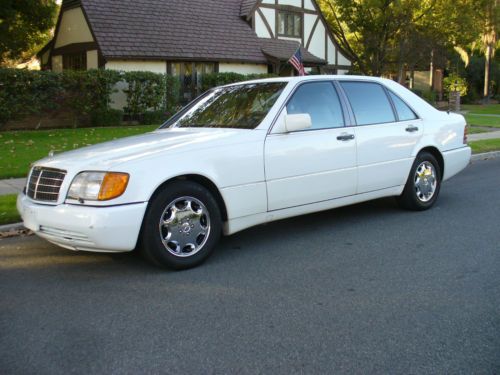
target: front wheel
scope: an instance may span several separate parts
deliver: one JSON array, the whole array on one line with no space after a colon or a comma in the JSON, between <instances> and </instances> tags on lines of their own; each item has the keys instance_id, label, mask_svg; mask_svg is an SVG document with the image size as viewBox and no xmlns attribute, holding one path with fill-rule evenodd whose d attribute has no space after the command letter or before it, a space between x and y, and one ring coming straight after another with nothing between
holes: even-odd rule
<instances>
[{"instance_id":1,"label":"front wheel","mask_svg":"<svg viewBox=\"0 0 500 375\"><path fill-rule=\"evenodd\" d=\"M439 194L441 183L441 170L439 164L434 156L427 152L421 152L416 158L412 166L409 176L402 194L398 199L398 203L404 208L419 211L431 208L437 199Z\"/></svg>"},{"instance_id":2,"label":"front wheel","mask_svg":"<svg viewBox=\"0 0 500 375\"><path fill-rule=\"evenodd\" d=\"M176 181L167 186L158 194L152 198L143 224L141 247L146 258L156 264L175 269L187 269L201 264L212 252L220 237L222 224L220 211L216 201L210 192L201 185L188 181Z\"/></svg>"}]
</instances>

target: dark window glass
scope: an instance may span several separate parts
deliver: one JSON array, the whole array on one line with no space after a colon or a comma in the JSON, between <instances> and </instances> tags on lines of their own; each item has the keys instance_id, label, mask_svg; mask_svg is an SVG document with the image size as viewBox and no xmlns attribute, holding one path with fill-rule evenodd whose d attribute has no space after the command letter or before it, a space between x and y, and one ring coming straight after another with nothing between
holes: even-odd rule
<instances>
[{"instance_id":1,"label":"dark window glass","mask_svg":"<svg viewBox=\"0 0 500 375\"><path fill-rule=\"evenodd\" d=\"M170 74L174 76L178 76L180 81L180 102L186 104L197 96L202 93L202 80L204 74L213 73L215 70L215 64L213 63L176 62L172 62L170 65Z\"/></svg>"},{"instance_id":2,"label":"dark window glass","mask_svg":"<svg viewBox=\"0 0 500 375\"><path fill-rule=\"evenodd\" d=\"M278 14L278 34L285 36L294 37L302 37L302 18L300 14L293 13L287 12L281 12L281 10Z\"/></svg>"},{"instance_id":3,"label":"dark window glass","mask_svg":"<svg viewBox=\"0 0 500 375\"><path fill-rule=\"evenodd\" d=\"M234 128L253 129L259 125L273 105L286 85L286 83L277 82L275 83L267 83L245 84L216 89L203 96L198 100L192 104L190 108L177 119L174 124L175 127L199 127L222 128ZM163 127L171 125L168 121Z\"/></svg>"},{"instance_id":4,"label":"dark window glass","mask_svg":"<svg viewBox=\"0 0 500 375\"><path fill-rule=\"evenodd\" d=\"M307 83L300 86L293 95L287 105L287 114L301 114L306 113L310 115L312 120L312 129L336 128L344 126L343 114L339 98L333 84L329 82L316 82L312 83Z\"/></svg>"},{"instance_id":5,"label":"dark window glass","mask_svg":"<svg viewBox=\"0 0 500 375\"><path fill-rule=\"evenodd\" d=\"M87 68L87 55L85 51L79 53L67 54L63 55L63 70L86 70Z\"/></svg>"},{"instance_id":6,"label":"dark window glass","mask_svg":"<svg viewBox=\"0 0 500 375\"><path fill-rule=\"evenodd\" d=\"M348 98L354 113L358 125L364 125L382 123L394 122L395 118L393 110L385 91L380 84L365 82L340 82Z\"/></svg>"},{"instance_id":7,"label":"dark window glass","mask_svg":"<svg viewBox=\"0 0 500 375\"><path fill-rule=\"evenodd\" d=\"M390 96L395 106L396 110L398 114L399 121L406 121L413 120L417 118L416 114L413 111L407 104L396 95L393 93L389 91Z\"/></svg>"}]
</instances>

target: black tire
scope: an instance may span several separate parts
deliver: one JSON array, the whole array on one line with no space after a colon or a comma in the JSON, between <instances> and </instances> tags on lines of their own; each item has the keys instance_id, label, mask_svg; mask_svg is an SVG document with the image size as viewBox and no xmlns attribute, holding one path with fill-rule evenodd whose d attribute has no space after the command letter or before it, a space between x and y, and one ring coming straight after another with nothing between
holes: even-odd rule
<instances>
[{"instance_id":1,"label":"black tire","mask_svg":"<svg viewBox=\"0 0 500 375\"><path fill-rule=\"evenodd\" d=\"M404 189L402 194L396 199L401 207L409 210L420 211L431 208L437 200L440 191L442 176L442 172L438 162L434 156L427 152L421 152L416 158L413 164ZM433 194L427 201L427 197L417 187L416 181L417 177L417 171L423 163L429 163L434 169L435 173L435 177L434 179L436 184L433 190Z\"/></svg>"},{"instance_id":2,"label":"black tire","mask_svg":"<svg viewBox=\"0 0 500 375\"><path fill-rule=\"evenodd\" d=\"M141 250L146 259L157 265L177 270L192 268L199 265L210 256L221 235L222 227L221 213L218 204L210 192L199 184L189 181L174 181L166 186L158 193L153 196L148 207L144 220L141 233ZM197 205L197 209L204 213L204 219L208 229L205 237L201 237L199 243L193 243L199 240L193 239L192 243L199 248L190 255L188 246L186 252L178 246L181 241L177 241L173 244L161 238L169 238L165 234L178 237L183 241L183 235L189 236L189 219L195 217L175 218L171 225L160 226L160 220L165 220L166 216L172 216L172 210L166 210L174 203L183 205L188 201ZM187 234L178 229L187 229ZM177 244L177 251L173 250ZM185 208L180 212L186 212Z\"/></svg>"}]
</instances>

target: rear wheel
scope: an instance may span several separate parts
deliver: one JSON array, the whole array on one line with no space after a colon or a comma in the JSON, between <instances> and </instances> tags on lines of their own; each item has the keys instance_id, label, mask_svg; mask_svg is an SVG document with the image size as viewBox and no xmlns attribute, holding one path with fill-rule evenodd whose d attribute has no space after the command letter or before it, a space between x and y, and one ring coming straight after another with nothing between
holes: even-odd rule
<instances>
[{"instance_id":1,"label":"rear wheel","mask_svg":"<svg viewBox=\"0 0 500 375\"><path fill-rule=\"evenodd\" d=\"M188 181L176 181L167 186L158 194L152 198L143 224L141 247L146 258L156 264L175 269L187 269L201 264L212 252L220 237L222 224L220 211L216 201L208 190L198 184Z\"/></svg>"},{"instance_id":2,"label":"rear wheel","mask_svg":"<svg viewBox=\"0 0 500 375\"><path fill-rule=\"evenodd\" d=\"M398 199L398 203L404 208L417 211L424 210L431 208L437 199L439 194L441 183L441 170L439 164L434 156L427 152L421 152L416 158L412 166L409 176L402 194Z\"/></svg>"}]
</instances>

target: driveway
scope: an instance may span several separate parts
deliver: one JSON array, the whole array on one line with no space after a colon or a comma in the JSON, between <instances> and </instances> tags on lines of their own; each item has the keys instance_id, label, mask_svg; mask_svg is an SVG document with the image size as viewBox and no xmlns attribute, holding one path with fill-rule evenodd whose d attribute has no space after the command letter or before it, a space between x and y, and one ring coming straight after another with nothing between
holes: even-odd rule
<instances>
[{"instance_id":1,"label":"driveway","mask_svg":"<svg viewBox=\"0 0 500 375\"><path fill-rule=\"evenodd\" d=\"M429 211L417 213L400 211L391 198L256 227L223 240L213 257L199 268L182 272L163 271L150 266L135 254L105 255L69 252L32 237L0 240L0 370L3 374L178 373L198 374L227 373L307 374L344 373L436 373L500 373L500 159L476 163L444 185L437 206Z\"/></svg>"}]
</instances>

